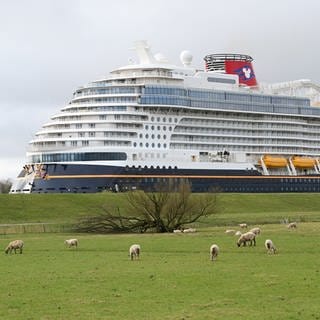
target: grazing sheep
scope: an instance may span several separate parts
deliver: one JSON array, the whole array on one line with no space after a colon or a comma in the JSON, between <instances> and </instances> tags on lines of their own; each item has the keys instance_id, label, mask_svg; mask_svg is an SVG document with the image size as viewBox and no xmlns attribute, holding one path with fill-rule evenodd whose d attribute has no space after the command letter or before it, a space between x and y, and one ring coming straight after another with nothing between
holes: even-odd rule
<instances>
[{"instance_id":1,"label":"grazing sheep","mask_svg":"<svg viewBox=\"0 0 320 320\"><path fill-rule=\"evenodd\" d=\"M242 235L241 231L236 231L235 236L241 236Z\"/></svg>"},{"instance_id":2,"label":"grazing sheep","mask_svg":"<svg viewBox=\"0 0 320 320\"><path fill-rule=\"evenodd\" d=\"M236 231L232 229L228 229L224 232L227 234L235 234Z\"/></svg>"},{"instance_id":3,"label":"grazing sheep","mask_svg":"<svg viewBox=\"0 0 320 320\"><path fill-rule=\"evenodd\" d=\"M240 225L239 223L240 228L246 228L249 226L245 223L241 223Z\"/></svg>"},{"instance_id":4,"label":"grazing sheep","mask_svg":"<svg viewBox=\"0 0 320 320\"><path fill-rule=\"evenodd\" d=\"M247 244L245 243L250 242L250 246L252 246L252 242L253 242L255 247L256 243L256 239L255 241L256 234L253 234L255 233L249 231L241 235L237 242L238 247L240 247L242 243L244 247Z\"/></svg>"},{"instance_id":5,"label":"grazing sheep","mask_svg":"<svg viewBox=\"0 0 320 320\"><path fill-rule=\"evenodd\" d=\"M296 222L292 222L290 223L286 226L290 229L298 228L297 227L297 223Z\"/></svg>"},{"instance_id":6,"label":"grazing sheep","mask_svg":"<svg viewBox=\"0 0 320 320\"><path fill-rule=\"evenodd\" d=\"M259 235L261 233L261 229L258 227L254 227L256 228L253 228L249 231L252 232L257 235Z\"/></svg>"},{"instance_id":7,"label":"grazing sheep","mask_svg":"<svg viewBox=\"0 0 320 320\"><path fill-rule=\"evenodd\" d=\"M141 248L139 244L135 244L131 245L129 249L129 254L132 261L134 258L139 259L140 251L141 253Z\"/></svg>"},{"instance_id":8,"label":"grazing sheep","mask_svg":"<svg viewBox=\"0 0 320 320\"><path fill-rule=\"evenodd\" d=\"M210 255L211 261L214 261L215 257L216 259L218 255L220 250L218 246L219 245L214 244L212 246L211 244L210 251Z\"/></svg>"},{"instance_id":9,"label":"grazing sheep","mask_svg":"<svg viewBox=\"0 0 320 320\"><path fill-rule=\"evenodd\" d=\"M18 249L20 250L20 254L22 254L24 243L22 240L13 240L15 241L11 241L6 248L5 251L6 254L10 253L10 255L13 249L15 254L16 254L16 250Z\"/></svg>"},{"instance_id":10,"label":"grazing sheep","mask_svg":"<svg viewBox=\"0 0 320 320\"><path fill-rule=\"evenodd\" d=\"M172 233L182 233L182 230L178 229L176 229L172 231L174 232Z\"/></svg>"},{"instance_id":11,"label":"grazing sheep","mask_svg":"<svg viewBox=\"0 0 320 320\"><path fill-rule=\"evenodd\" d=\"M76 239L67 239L69 240L65 240L64 242L69 248L72 247L76 247L77 249L78 244L78 240Z\"/></svg>"},{"instance_id":12,"label":"grazing sheep","mask_svg":"<svg viewBox=\"0 0 320 320\"><path fill-rule=\"evenodd\" d=\"M268 239L265 242L265 248L266 248L268 253L272 253L275 254L276 250L276 248L273 243L272 240Z\"/></svg>"},{"instance_id":13,"label":"grazing sheep","mask_svg":"<svg viewBox=\"0 0 320 320\"><path fill-rule=\"evenodd\" d=\"M196 229L194 228L186 228L188 229L184 229L183 232L184 233L192 233L196 232Z\"/></svg>"}]
</instances>

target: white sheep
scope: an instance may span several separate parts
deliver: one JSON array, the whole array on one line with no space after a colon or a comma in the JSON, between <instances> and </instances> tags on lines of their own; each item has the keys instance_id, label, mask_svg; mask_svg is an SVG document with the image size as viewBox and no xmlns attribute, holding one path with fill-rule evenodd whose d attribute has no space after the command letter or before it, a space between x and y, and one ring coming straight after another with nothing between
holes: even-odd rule
<instances>
[{"instance_id":1,"label":"white sheep","mask_svg":"<svg viewBox=\"0 0 320 320\"><path fill-rule=\"evenodd\" d=\"M245 223L241 223L239 224L240 228L246 228L249 226Z\"/></svg>"},{"instance_id":2,"label":"white sheep","mask_svg":"<svg viewBox=\"0 0 320 320\"><path fill-rule=\"evenodd\" d=\"M227 234L235 234L236 231L232 229L228 229L224 232Z\"/></svg>"},{"instance_id":3,"label":"white sheep","mask_svg":"<svg viewBox=\"0 0 320 320\"><path fill-rule=\"evenodd\" d=\"M258 227L254 227L256 228L253 228L249 231L252 232L257 235L259 235L261 233L261 229Z\"/></svg>"},{"instance_id":4,"label":"white sheep","mask_svg":"<svg viewBox=\"0 0 320 320\"><path fill-rule=\"evenodd\" d=\"M235 234L235 236L241 236L242 234L242 232L240 231L236 231Z\"/></svg>"},{"instance_id":5,"label":"white sheep","mask_svg":"<svg viewBox=\"0 0 320 320\"><path fill-rule=\"evenodd\" d=\"M276 250L276 248L273 243L272 240L268 239L265 242L265 248L266 248L268 253L272 253L275 254Z\"/></svg>"},{"instance_id":6,"label":"white sheep","mask_svg":"<svg viewBox=\"0 0 320 320\"><path fill-rule=\"evenodd\" d=\"M194 228L186 228L188 229L184 229L183 232L184 233L192 233L196 232L196 229Z\"/></svg>"},{"instance_id":7,"label":"white sheep","mask_svg":"<svg viewBox=\"0 0 320 320\"><path fill-rule=\"evenodd\" d=\"M297 227L297 223L296 222L292 222L290 223L286 226L290 229L298 228Z\"/></svg>"},{"instance_id":8,"label":"white sheep","mask_svg":"<svg viewBox=\"0 0 320 320\"><path fill-rule=\"evenodd\" d=\"M172 233L182 233L182 230L178 229L176 229L172 231L174 232Z\"/></svg>"},{"instance_id":9,"label":"white sheep","mask_svg":"<svg viewBox=\"0 0 320 320\"><path fill-rule=\"evenodd\" d=\"M10 253L10 255L13 249L15 254L16 254L16 250L18 249L20 250L20 254L22 254L24 243L22 240L13 240L15 241L11 241L6 248L5 251L6 254Z\"/></svg>"},{"instance_id":10,"label":"white sheep","mask_svg":"<svg viewBox=\"0 0 320 320\"><path fill-rule=\"evenodd\" d=\"M134 258L139 259L140 251L141 253L141 248L139 244L134 244L130 246L129 251L129 255L132 261Z\"/></svg>"},{"instance_id":11,"label":"white sheep","mask_svg":"<svg viewBox=\"0 0 320 320\"><path fill-rule=\"evenodd\" d=\"M256 234L253 234L255 233L249 231L241 235L237 242L238 247L240 247L242 243L244 247L247 244L245 243L250 242L250 246L252 246L252 242L253 242L255 247L256 243L256 239L255 241Z\"/></svg>"},{"instance_id":12,"label":"white sheep","mask_svg":"<svg viewBox=\"0 0 320 320\"><path fill-rule=\"evenodd\" d=\"M64 241L65 245L69 247L69 248L72 247L76 247L77 249L78 244L78 240L76 239L69 239Z\"/></svg>"},{"instance_id":13,"label":"white sheep","mask_svg":"<svg viewBox=\"0 0 320 320\"><path fill-rule=\"evenodd\" d=\"M220 250L218 246L219 245L214 244L212 246L211 244L210 251L210 257L211 261L214 261L215 257L216 259L218 255Z\"/></svg>"}]
</instances>

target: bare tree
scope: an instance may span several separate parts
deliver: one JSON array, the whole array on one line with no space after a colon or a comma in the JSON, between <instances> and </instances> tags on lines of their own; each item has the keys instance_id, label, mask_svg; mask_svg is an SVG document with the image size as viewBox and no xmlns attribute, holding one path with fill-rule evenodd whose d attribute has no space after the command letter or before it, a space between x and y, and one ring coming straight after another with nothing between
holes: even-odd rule
<instances>
[{"instance_id":1,"label":"bare tree","mask_svg":"<svg viewBox=\"0 0 320 320\"><path fill-rule=\"evenodd\" d=\"M165 232L171 232L175 229L183 227L183 226L197 221L204 217L214 214L217 209L217 198L215 193L197 194L192 194L190 184L186 182L182 182L177 186L160 186L158 192L131 191L126 194L126 203L127 213L121 213L119 208L113 208L103 207L103 213L98 216L88 217L82 219L77 227L78 231L103 233L110 232L145 232L149 230L160 233Z\"/></svg>"},{"instance_id":2,"label":"bare tree","mask_svg":"<svg viewBox=\"0 0 320 320\"><path fill-rule=\"evenodd\" d=\"M0 183L0 193L9 193L10 189L12 185L12 183L10 179L6 179L8 180L1 180Z\"/></svg>"}]
</instances>

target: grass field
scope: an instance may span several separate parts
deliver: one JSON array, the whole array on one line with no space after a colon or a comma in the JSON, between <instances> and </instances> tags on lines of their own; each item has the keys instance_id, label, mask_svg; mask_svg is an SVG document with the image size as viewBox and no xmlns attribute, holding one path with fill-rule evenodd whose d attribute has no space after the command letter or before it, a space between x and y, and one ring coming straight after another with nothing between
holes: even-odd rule
<instances>
[{"instance_id":1,"label":"grass field","mask_svg":"<svg viewBox=\"0 0 320 320\"><path fill-rule=\"evenodd\" d=\"M72 224L81 216L96 215L101 212L103 206L114 207L118 207L122 210L126 210L125 194L103 193L98 194L42 194L20 195L12 195L0 194L0 224L17 223L37 223L41 222L48 223ZM234 224L244 221L254 223L278 223L279 219L288 218L291 220L306 221L320 221L320 195L317 193L293 193L289 194L218 194L218 210L217 214L204 221L206 226L212 226Z\"/></svg>"},{"instance_id":2,"label":"grass field","mask_svg":"<svg viewBox=\"0 0 320 320\"><path fill-rule=\"evenodd\" d=\"M0 266L1 279L0 296L0 319L24 320L29 319L57 320L88 319L151 319L155 320L220 319L320 319L319 304L320 286L319 282L320 270L319 239L320 223L316 222L299 224L297 230L288 230L284 225L278 224L260 225L262 233L257 239L257 247L236 247L236 237L224 234L225 227L207 227L194 234L157 234L119 235L29 234L19 235L25 242L25 249L23 254L2 255ZM142 251L140 261L129 261L128 248L132 243L140 243ZM266 238L271 238L280 252L275 255L267 255L263 244ZM212 263L209 259L209 248L212 243L216 243L220 246L221 252L216 262ZM80 245L78 249L69 249L64 247L63 240L72 236L78 237ZM2 235L0 239L0 246L4 247L16 236Z\"/></svg>"}]
</instances>

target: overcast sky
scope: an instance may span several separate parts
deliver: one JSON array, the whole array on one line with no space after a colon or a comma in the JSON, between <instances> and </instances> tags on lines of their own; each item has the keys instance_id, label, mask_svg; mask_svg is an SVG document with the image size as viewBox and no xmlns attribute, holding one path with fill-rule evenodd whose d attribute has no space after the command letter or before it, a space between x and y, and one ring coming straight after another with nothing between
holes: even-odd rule
<instances>
[{"instance_id":1,"label":"overcast sky","mask_svg":"<svg viewBox=\"0 0 320 320\"><path fill-rule=\"evenodd\" d=\"M128 58L136 58L131 49L135 40L148 40L154 53L162 52L172 63L179 64L179 55L182 50L190 50L194 56L193 63L199 67L203 67L203 58L206 54L230 52L249 54L255 59L254 68L258 81L268 83L299 79L310 79L320 85L320 72L319 68L320 46L319 36L320 24L320 0L270 0L266 1L252 0L164 0L160 1L144 0L119 0L115 1L95 0L0 0L0 152L0 179L14 178L23 166L28 143L41 127L70 100L73 92L77 87L107 74L117 67L128 64Z\"/></svg>"}]
</instances>

